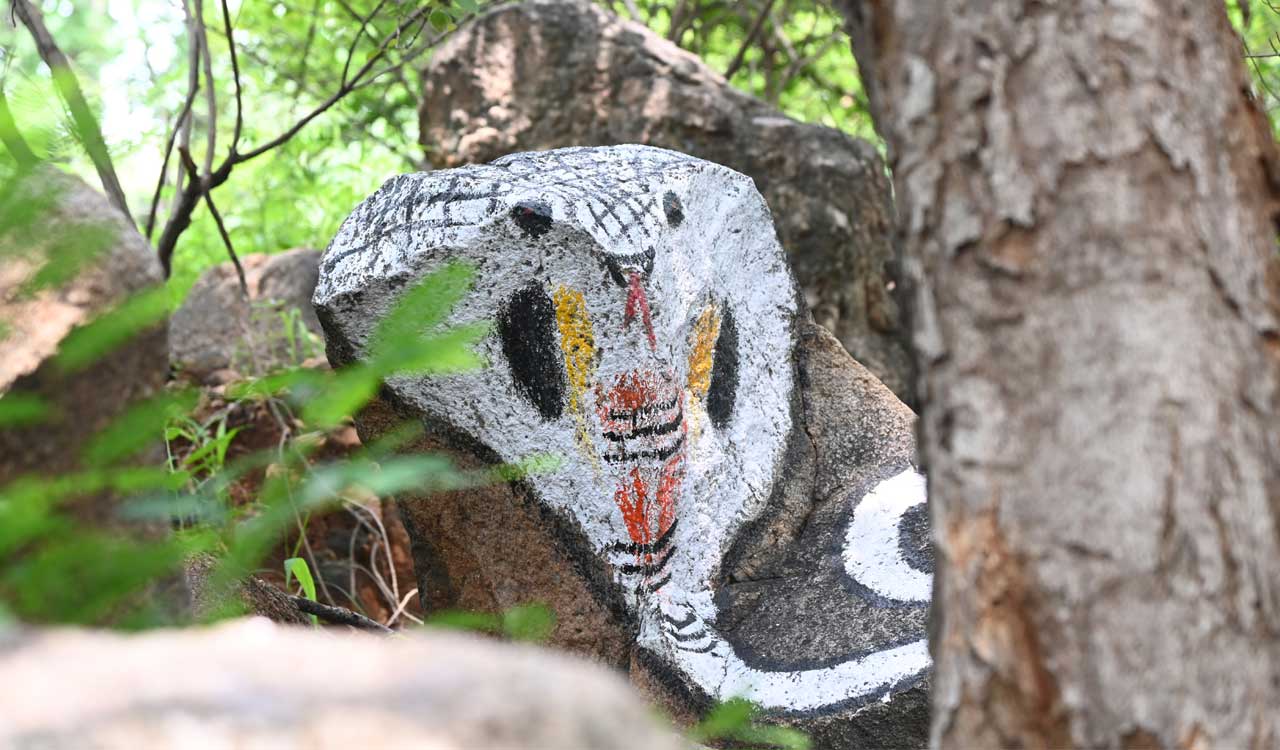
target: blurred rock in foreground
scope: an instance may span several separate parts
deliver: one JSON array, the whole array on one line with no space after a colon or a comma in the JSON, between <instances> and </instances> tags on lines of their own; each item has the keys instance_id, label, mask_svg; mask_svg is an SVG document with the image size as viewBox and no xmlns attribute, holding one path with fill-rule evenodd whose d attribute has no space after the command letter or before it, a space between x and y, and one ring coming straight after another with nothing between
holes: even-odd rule
<instances>
[{"instance_id":1,"label":"blurred rock in foreground","mask_svg":"<svg viewBox=\"0 0 1280 750\"><path fill-rule=\"evenodd\" d=\"M571 748L660 750L685 746L677 736L658 725L647 706L619 677L571 658L531 647L505 644L464 635L429 631L396 638L280 627L258 618L205 629L159 631L136 635L77 630L52 630L0 635L0 747L61 748L334 748Z\"/></svg>"}]
</instances>

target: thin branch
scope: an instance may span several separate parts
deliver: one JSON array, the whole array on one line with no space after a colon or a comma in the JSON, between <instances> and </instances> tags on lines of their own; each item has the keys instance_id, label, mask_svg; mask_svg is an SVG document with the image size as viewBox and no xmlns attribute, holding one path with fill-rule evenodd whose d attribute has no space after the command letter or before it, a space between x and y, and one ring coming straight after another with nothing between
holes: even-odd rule
<instances>
[{"instance_id":1,"label":"thin branch","mask_svg":"<svg viewBox=\"0 0 1280 750\"><path fill-rule=\"evenodd\" d=\"M729 66L724 74L725 80L730 80L743 64L747 52L762 28L765 20L767 19L776 0L765 0L764 8L758 15Z\"/></svg>"},{"instance_id":2,"label":"thin branch","mask_svg":"<svg viewBox=\"0 0 1280 750\"><path fill-rule=\"evenodd\" d=\"M243 296L247 301L250 296L245 272L231 241L222 218L211 198L210 193L207 189L203 191L203 197L210 212L215 221L218 231L236 271ZM204 178L199 175L197 167L188 150L184 147L179 149L179 153L190 179L202 182Z\"/></svg>"},{"instance_id":3,"label":"thin branch","mask_svg":"<svg viewBox=\"0 0 1280 750\"><path fill-rule=\"evenodd\" d=\"M75 129L93 162L109 201L124 214L132 227L134 222L99 126L71 68L69 60L56 43L44 23L42 15L28 0L11 0L11 8L27 28L36 44L40 57L50 69L54 85L60 96L69 108Z\"/></svg>"},{"instance_id":4,"label":"thin branch","mask_svg":"<svg viewBox=\"0 0 1280 750\"><path fill-rule=\"evenodd\" d=\"M3 85L0 85L0 140L18 165L23 169L29 169L35 167L39 162L38 158L22 136L10 109Z\"/></svg>"},{"instance_id":5,"label":"thin branch","mask_svg":"<svg viewBox=\"0 0 1280 750\"><path fill-rule=\"evenodd\" d=\"M365 616L345 608L322 604L300 596L290 595L290 599L299 610L306 614L313 615L330 623L335 624L347 625L355 628L389 634L394 633L393 630Z\"/></svg>"},{"instance_id":6,"label":"thin branch","mask_svg":"<svg viewBox=\"0 0 1280 750\"><path fill-rule=\"evenodd\" d=\"M330 96L277 136L245 152L233 147L218 167L199 179L189 179L186 186L175 194L175 205L156 244L158 254L167 277L171 267L173 254L178 238L190 225L193 211L204 195L226 182L234 167L259 156L286 143L311 121L327 111L353 91L370 83L388 71L395 68L396 64L377 69L393 44L401 39L405 32L419 26L411 38L416 39L427 23L426 17L432 6L422 5L407 15L392 33L388 34L354 74L340 82L338 89ZM422 49L435 45L442 38L441 33Z\"/></svg>"},{"instance_id":7,"label":"thin branch","mask_svg":"<svg viewBox=\"0 0 1280 750\"><path fill-rule=\"evenodd\" d=\"M356 48L361 40L365 36L369 24L373 16L377 14L384 6L387 0L380 0L366 16L358 18L360 25L349 46L346 52L346 56L340 79L341 85L346 85L351 64L353 60Z\"/></svg>"},{"instance_id":8,"label":"thin branch","mask_svg":"<svg viewBox=\"0 0 1280 750\"><path fill-rule=\"evenodd\" d=\"M277 147L290 139L314 118L322 114L356 88L366 75L382 58L393 41L399 38L401 34L419 20L429 9L429 5L417 9L389 35L385 38L378 48L364 63L350 80L344 80L336 92L280 135L264 144L239 156L239 161L246 161Z\"/></svg>"},{"instance_id":9,"label":"thin branch","mask_svg":"<svg viewBox=\"0 0 1280 750\"><path fill-rule=\"evenodd\" d=\"M207 29L204 19L203 0L194 0L194 26L197 36L199 54L206 84L206 145L203 168L201 175L207 177L212 170L214 154L216 150L217 120L217 96L212 68L212 55L209 47Z\"/></svg>"},{"instance_id":10,"label":"thin branch","mask_svg":"<svg viewBox=\"0 0 1280 750\"><path fill-rule=\"evenodd\" d=\"M198 42L198 36L188 0L183 0L182 5L184 11L188 45L188 96L176 122L171 142L167 148L153 201L153 211L159 200L161 191L166 179L170 152L173 147L172 141L176 140L177 149L189 148L194 119L192 108L199 89L200 73L200 46ZM183 206L184 192L181 187L183 168L180 162L175 165L175 191L170 217L161 236L162 243L172 224L172 217ZM167 277L169 269L168 261L164 254L160 253L162 264ZM153 229L153 224L148 227L148 239L150 239ZM188 188L197 183L193 177L188 183Z\"/></svg>"},{"instance_id":11,"label":"thin branch","mask_svg":"<svg viewBox=\"0 0 1280 750\"><path fill-rule=\"evenodd\" d=\"M312 46L314 42L321 0L314 0L307 32L301 52L300 67L296 80L296 92L305 91L309 67L309 58ZM290 110L290 114L294 113L297 101L296 97ZM225 14L226 5L224 1L223 5Z\"/></svg>"},{"instance_id":12,"label":"thin branch","mask_svg":"<svg viewBox=\"0 0 1280 750\"><path fill-rule=\"evenodd\" d=\"M226 0L221 0L221 5L225 32L233 75L236 109L236 113L232 141L229 151L233 156L236 152L242 132L243 120L242 85L232 24L228 6Z\"/></svg>"},{"instance_id":13,"label":"thin branch","mask_svg":"<svg viewBox=\"0 0 1280 750\"><path fill-rule=\"evenodd\" d=\"M668 30L667 39L674 42L679 46L679 40L684 30L683 26L684 20L687 14L688 0L679 0L670 13L670 27Z\"/></svg>"}]
</instances>

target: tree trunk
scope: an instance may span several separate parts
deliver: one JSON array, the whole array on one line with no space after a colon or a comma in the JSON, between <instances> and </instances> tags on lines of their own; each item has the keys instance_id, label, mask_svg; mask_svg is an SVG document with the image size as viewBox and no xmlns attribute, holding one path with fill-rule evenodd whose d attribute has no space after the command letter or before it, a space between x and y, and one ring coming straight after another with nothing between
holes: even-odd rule
<instances>
[{"instance_id":1,"label":"tree trunk","mask_svg":"<svg viewBox=\"0 0 1280 750\"><path fill-rule=\"evenodd\" d=\"M1075 2L844 0L879 129L889 144L909 273L916 283L915 341L921 368L921 445L928 472L939 568L934 603L933 745L944 747L1274 747L1280 738L1280 421L1277 385L1276 151L1268 126L1249 94L1240 48L1220 1L1079 0Z\"/></svg>"}]
</instances>

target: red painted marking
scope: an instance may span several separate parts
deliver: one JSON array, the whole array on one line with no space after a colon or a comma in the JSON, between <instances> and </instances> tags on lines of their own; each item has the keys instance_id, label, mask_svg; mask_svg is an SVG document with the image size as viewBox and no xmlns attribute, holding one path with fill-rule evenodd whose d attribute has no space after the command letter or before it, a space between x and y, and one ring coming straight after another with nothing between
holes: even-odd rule
<instances>
[{"instance_id":1,"label":"red painted marking","mask_svg":"<svg viewBox=\"0 0 1280 750\"><path fill-rule=\"evenodd\" d=\"M654 455L664 446L671 446L682 440L687 431L687 422L682 418L684 395L672 372L661 374L645 370L634 370L615 376L609 385L600 382L596 385L597 413L614 455L629 453L636 457L614 462L615 502L621 513L629 539L638 545L651 545L669 531L676 520L685 477L685 447L681 447L662 461ZM636 552L636 563L652 565L661 558L661 553ZM675 429L655 433L653 428L672 424L672 420L680 420ZM638 303L629 307L632 312L645 310ZM650 576L655 578L663 574L659 572Z\"/></svg>"},{"instance_id":2,"label":"red painted marking","mask_svg":"<svg viewBox=\"0 0 1280 750\"><path fill-rule=\"evenodd\" d=\"M652 326L650 310L640 274L636 272L631 272L628 294L624 316L624 326L629 325L638 311L641 316L651 350L656 350L656 337Z\"/></svg>"},{"instance_id":3,"label":"red painted marking","mask_svg":"<svg viewBox=\"0 0 1280 750\"><path fill-rule=\"evenodd\" d=\"M631 469L629 481L624 479L615 492L615 501L622 513L629 535L633 542L641 544L649 544L653 538L648 523L648 488L641 475L639 467Z\"/></svg>"},{"instance_id":4,"label":"red painted marking","mask_svg":"<svg viewBox=\"0 0 1280 750\"><path fill-rule=\"evenodd\" d=\"M657 502L659 510L657 537L665 534L675 520L676 514L676 507L684 477L683 454L678 453L669 459L663 467L657 490Z\"/></svg>"},{"instance_id":5,"label":"red painted marking","mask_svg":"<svg viewBox=\"0 0 1280 750\"><path fill-rule=\"evenodd\" d=\"M633 371L618 376L612 388L599 400L601 417L607 419L608 412L632 412L661 403L657 380L653 372Z\"/></svg>"}]
</instances>

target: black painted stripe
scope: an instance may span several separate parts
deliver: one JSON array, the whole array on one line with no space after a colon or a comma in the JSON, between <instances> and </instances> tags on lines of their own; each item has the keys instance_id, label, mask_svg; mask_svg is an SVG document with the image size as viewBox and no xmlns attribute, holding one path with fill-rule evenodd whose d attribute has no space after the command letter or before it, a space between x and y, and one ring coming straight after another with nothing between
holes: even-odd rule
<instances>
[{"instance_id":1,"label":"black painted stripe","mask_svg":"<svg viewBox=\"0 0 1280 750\"><path fill-rule=\"evenodd\" d=\"M655 563L639 564L626 564L619 566L619 571L625 574L633 574L642 573L646 575L650 575L659 571L666 565L676 548L671 546Z\"/></svg>"},{"instance_id":2,"label":"black painted stripe","mask_svg":"<svg viewBox=\"0 0 1280 750\"><path fill-rule=\"evenodd\" d=\"M609 551L636 554L647 554L660 551L665 548L671 539L678 523L676 518L659 539L653 542L644 544L616 542L608 547Z\"/></svg>"},{"instance_id":3,"label":"black painted stripe","mask_svg":"<svg viewBox=\"0 0 1280 750\"><path fill-rule=\"evenodd\" d=\"M615 453L607 453L603 455L605 461L611 463L629 462L644 459L653 459L664 460L670 457L680 450L684 442L684 436L680 435L671 445L665 448L651 450L631 451L621 450Z\"/></svg>"},{"instance_id":4,"label":"black painted stripe","mask_svg":"<svg viewBox=\"0 0 1280 750\"><path fill-rule=\"evenodd\" d=\"M640 407L634 410L622 411L608 411L608 418L612 420L630 420L634 423L636 417L665 411L676 407L680 398L676 396L666 403L644 406Z\"/></svg>"},{"instance_id":5,"label":"black painted stripe","mask_svg":"<svg viewBox=\"0 0 1280 750\"><path fill-rule=\"evenodd\" d=\"M669 629L664 629L665 633L677 641L686 642L697 641L707 637L706 631L700 628L697 632L689 634L682 634Z\"/></svg>"},{"instance_id":6,"label":"black painted stripe","mask_svg":"<svg viewBox=\"0 0 1280 750\"><path fill-rule=\"evenodd\" d=\"M685 620L677 620L664 613L661 614L662 619L666 622L674 626L678 629L683 629L697 620L696 615L691 612Z\"/></svg>"},{"instance_id":7,"label":"black painted stripe","mask_svg":"<svg viewBox=\"0 0 1280 750\"><path fill-rule=\"evenodd\" d=\"M672 421L666 423L647 427L636 428L628 433L614 432L603 432L603 437L613 442L620 442L628 439L666 434L677 430L683 421L683 414L680 410Z\"/></svg>"},{"instance_id":8,"label":"black painted stripe","mask_svg":"<svg viewBox=\"0 0 1280 750\"><path fill-rule=\"evenodd\" d=\"M672 577L671 573L669 573L657 581L650 583L645 587L648 593L652 594L671 581Z\"/></svg>"},{"instance_id":9,"label":"black painted stripe","mask_svg":"<svg viewBox=\"0 0 1280 750\"><path fill-rule=\"evenodd\" d=\"M713 650L715 646L715 642L713 641L704 646L696 649L686 647L676 644L676 647L684 651L692 653L707 653Z\"/></svg>"}]
</instances>

